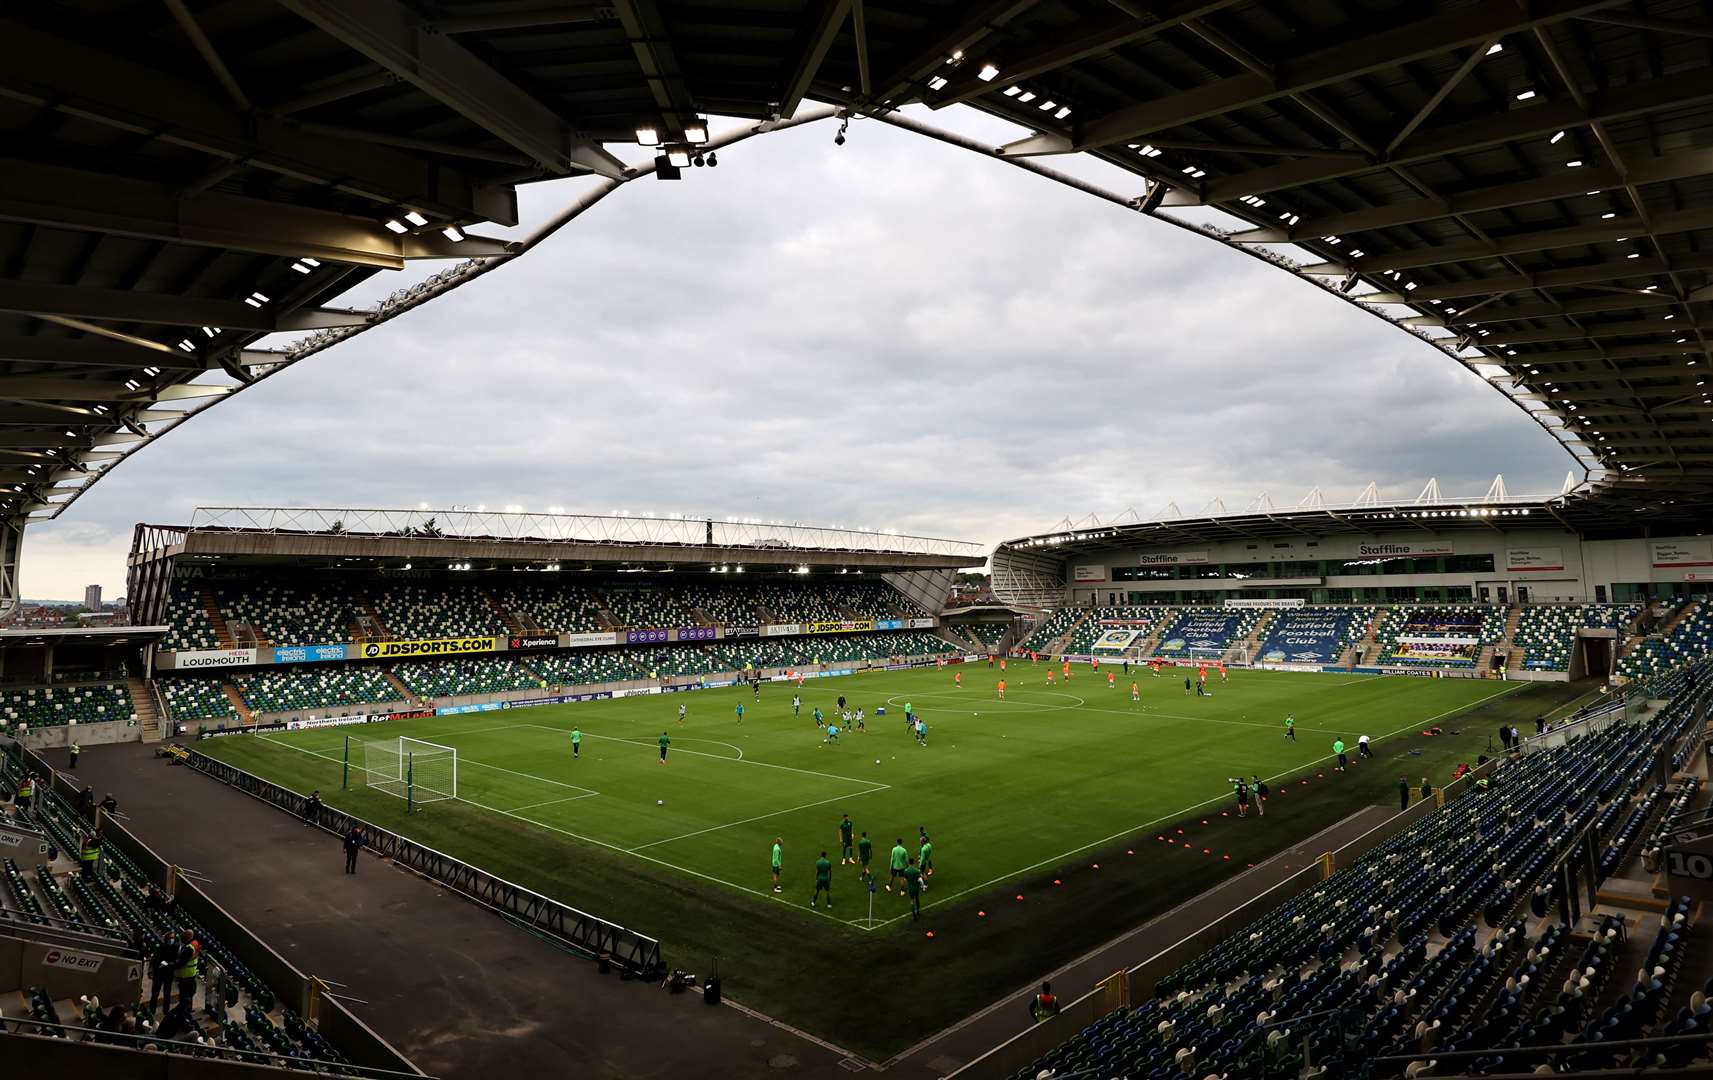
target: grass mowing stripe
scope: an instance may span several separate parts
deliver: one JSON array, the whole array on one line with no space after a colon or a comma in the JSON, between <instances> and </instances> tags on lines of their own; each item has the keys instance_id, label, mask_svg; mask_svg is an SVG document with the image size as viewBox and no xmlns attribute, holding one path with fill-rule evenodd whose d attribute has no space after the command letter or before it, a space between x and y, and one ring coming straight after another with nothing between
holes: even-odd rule
<instances>
[{"instance_id":1,"label":"grass mowing stripe","mask_svg":"<svg viewBox=\"0 0 1713 1080\"><path fill-rule=\"evenodd\" d=\"M594 837L579 834L539 820L526 817L516 811L508 811L459 796L456 801L499 815L517 820L622 854L628 855L663 867L766 899L776 898L778 894L771 894L650 856L637 853ZM279 741L267 735L261 735L259 740L326 760L343 764L342 758ZM809 912L840 923L863 929L856 921L840 919L829 912L824 914L817 908L808 908ZM508 725L513 726L535 726L531 725Z\"/></svg>"},{"instance_id":2,"label":"grass mowing stripe","mask_svg":"<svg viewBox=\"0 0 1713 1080\"><path fill-rule=\"evenodd\" d=\"M1004 882L1057 863L1061 863L1073 856L1152 827L1164 821L1185 815L1225 800L1229 795L1222 793L1203 801L1168 813L1138 825L1010 872L923 905L923 911L973 893L983 891ZM1509 688L1484 696L1472 704L1453 708L1428 719L1405 726L1374 739L1376 743L1433 723L1450 715L1483 705L1494 699L1513 692L1527 684L1517 683ZM1321 762L1335 759L1336 755L1326 754L1312 759L1303 765L1291 767L1265 778L1268 783ZM905 917L908 913L876 923L878 928Z\"/></svg>"},{"instance_id":3,"label":"grass mowing stripe","mask_svg":"<svg viewBox=\"0 0 1713 1080\"><path fill-rule=\"evenodd\" d=\"M793 812L891 789L891 785L881 783L872 785L863 791L847 794L843 794L785 809L762 814L693 831L676 836L639 845L625 850L633 853L644 849L694 837Z\"/></svg>"},{"instance_id":4,"label":"grass mowing stripe","mask_svg":"<svg viewBox=\"0 0 1713 1080\"><path fill-rule=\"evenodd\" d=\"M1177 715L1168 717L1075 682L1088 701L1013 686L1003 707L972 686L953 692L951 671L929 669L873 672L804 685L802 716L792 715L790 690L711 688L676 700L647 696L533 708L525 725L517 713L391 721L388 732L456 745L459 753L599 789L602 797L555 803L578 792L477 768L465 798L407 816L403 800L360 786L339 790L338 736L312 730L206 742L202 752L299 791L324 790L330 804L580 909L611 917L659 938L674 967L706 971L717 959L729 993L748 1004L878 1061L991 1003L995 987L1022 985L1266 859L1363 807L1394 804L1398 772L1446 783L1455 765L1484 751L1485 732L1504 721L1522 725L1585 691L1587 686L1234 670L1213 696L1175 703L1176 687L1144 680L1146 698ZM1228 794L1228 775L1273 775L1324 754L1331 737L1299 728L1303 746L1284 739L1271 719L1289 714L1350 734L1447 723L1440 738L1397 736L1375 744L1379 759L1269 801L1264 822L1208 810L1178 819L1197 851L1162 844L1077 855L1088 840ZM921 924L896 917L904 901L876 905L877 928L866 932L858 871L833 858L836 913L808 909L814 853L836 847L840 805L774 812L832 796L882 851L923 824L936 840L936 870ZM869 730L827 745L808 716L834 707L838 695L868 711ZM923 705L935 736L925 749L874 712L890 694ZM879 1026L859 1003L888 1001L902 981L912 986L913 1008ZM775 835L785 841L784 894L774 895L765 856ZM665 727L674 738L672 768L659 767L651 741ZM573 765L567 736L572 727L599 732ZM625 849L712 827L698 836L632 853ZM1042 865L984 893L969 886ZM279 754L261 742L325 752ZM736 746L756 769L731 768ZM738 699L747 705L741 727L731 711ZM675 726L678 704L689 705L684 725Z\"/></svg>"}]
</instances>

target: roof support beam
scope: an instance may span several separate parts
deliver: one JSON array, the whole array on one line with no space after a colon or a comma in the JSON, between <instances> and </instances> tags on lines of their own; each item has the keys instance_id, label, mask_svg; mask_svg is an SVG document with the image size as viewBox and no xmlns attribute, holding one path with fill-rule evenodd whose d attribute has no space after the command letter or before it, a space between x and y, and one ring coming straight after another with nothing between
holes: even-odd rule
<instances>
[{"instance_id":1,"label":"roof support beam","mask_svg":"<svg viewBox=\"0 0 1713 1080\"><path fill-rule=\"evenodd\" d=\"M454 243L433 229L395 236L377 218L371 220L264 200L213 192L185 201L173 186L12 159L0 159L0 219L293 258L310 256L324 261L399 270L411 258L460 258L509 253L506 243L469 234L464 242Z\"/></svg>"},{"instance_id":2,"label":"roof support beam","mask_svg":"<svg viewBox=\"0 0 1713 1080\"><path fill-rule=\"evenodd\" d=\"M670 134L679 137L684 122L697 114L695 102L682 77L682 71L667 33L665 23L654 0L615 0L614 7L640 69Z\"/></svg>"},{"instance_id":3,"label":"roof support beam","mask_svg":"<svg viewBox=\"0 0 1713 1080\"><path fill-rule=\"evenodd\" d=\"M277 0L281 4L485 130L528 155L538 166L562 176L580 170L571 157L572 137L561 117L450 37L436 32L398 0L365 0L357 4L328 0Z\"/></svg>"},{"instance_id":4,"label":"roof support beam","mask_svg":"<svg viewBox=\"0 0 1713 1080\"><path fill-rule=\"evenodd\" d=\"M1500 237L1490 242L1472 241L1458 244L1430 245L1338 262L1316 264L1303 268L1305 273L1340 277L1352 269L1362 275L1466 261L1486 261L1494 258L1560 248L1612 242L1651 230L1654 235L1668 235L1713 227L1713 208L1662 212L1647 223L1633 216L1598 224L1520 233Z\"/></svg>"},{"instance_id":5,"label":"roof support beam","mask_svg":"<svg viewBox=\"0 0 1713 1080\"><path fill-rule=\"evenodd\" d=\"M1082 147L1103 146L1345 80L1552 23L1614 4L1614 0L1541 0L1530 5L1485 4L1452 13L1433 16L1356 40L1275 63L1272 78L1255 72L1203 84L1191 90L1122 108L1090 124L1082 140Z\"/></svg>"},{"instance_id":6,"label":"roof support beam","mask_svg":"<svg viewBox=\"0 0 1713 1080\"><path fill-rule=\"evenodd\" d=\"M388 207L408 202L427 215L463 221L488 220L510 225L517 223L514 193L475 177L377 145L358 147L330 144L324 139L297 129L287 119L239 111L210 93L203 83L152 68L0 18L0 39L7 41L6 62L0 69L0 96L40 107L296 180L329 187Z\"/></svg>"},{"instance_id":7,"label":"roof support beam","mask_svg":"<svg viewBox=\"0 0 1713 1080\"><path fill-rule=\"evenodd\" d=\"M972 6L959 21L942 29L906 61L875 81L879 90L874 100L881 102L893 101L912 89L913 85L942 68L953 53L966 52L991 30L1033 7L1039 0L985 0ZM977 67L971 67L969 78L986 88L995 84L974 78ZM966 56L965 63L974 63Z\"/></svg>"},{"instance_id":8,"label":"roof support beam","mask_svg":"<svg viewBox=\"0 0 1713 1080\"><path fill-rule=\"evenodd\" d=\"M1491 348L1560 341L1598 340L1604 338L1646 336L1656 334L1677 337L1690 330L1707 329L1682 320L1667 324L1656 319L1643 322L1597 323L1538 330L1519 330L1499 332L1480 341L1483 346Z\"/></svg>"},{"instance_id":9,"label":"roof support beam","mask_svg":"<svg viewBox=\"0 0 1713 1080\"><path fill-rule=\"evenodd\" d=\"M1552 101L1497 113L1482 119L1452 124L1414 133L1382 155L1363 157L1351 155L1330 162L1294 161L1224 177L1210 178L1205 185L1205 202L1218 203L1292 187L1367 173L1397 165L1439 160L1447 156L1539 136L1600 121L1613 121L1713 99L1713 71L1703 69L1635 83L1588 95L1585 109L1572 100Z\"/></svg>"},{"instance_id":10,"label":"roof support beam","mask_svg":"<svg viewBox=\"0 0 1713 1080\"><path fill-rule=\"evenodd\" d=\"M1353 298L1366 303L1393 304L1417 304L1428 301L1559 286L1604 284L1621 278L1650 276L1664 274L1670 269L1658 258L1645 256L1639 258L1523 274L1487 277L1440 284L1423 285L1414 290L1360 294ZM1713 254L1678 260L1674 269L1713 269Z\"/></svg>"},{"instance_id":11,"label":"roof support beam","mask_svg":"<svg viewBox=\"0 0 1713 1080\"><path fill-rule=\"evenodd\" d=\"M276 314L268 307L254 308L238 300L209 299L70 285L52 285L12 280L0 282L0 311L130 323L192 327L207 325L225 329L264 332L308 328L297 323L315 321L321 314L314 311ZM139 366L148 363L147 354L139 351ZM350 320L316 325L355 325ZM348 320L355 316L335 312L337 319Z\"/></svg>"},{"instance_id":12,"label":"roof support beam","mask_svg":"<svg viewBox=\"0 0 1713 1080\"><path fill-rule=\"evenodd\" d=\"M1447 326L1474 321L1484 326L1501 323L1562 317L1609 311L1619 311L1650 307L1670 307L1678 302L1674 297L1657 292L1625 292L1605 292L1592 297L1554 303L1544 302L1515 305L1511 307L1491 306L1481 308L1478 314L1467 309L1455 315L1407 317L1401 321L1407 326Z\"/></svg>"},{"instance_id":13,"label":"roof support beam","mask_svg":"<svg viewBox=\"0 0 1713 1080\"><path fill-rule=\"evenodd\" d=\"M525 29L593 22L609 22L614 20L613 4L609 3L565 3L529 9L457 16L446 16L433 19L429 25L436 32L447 34Z\"/></svg>"},{"instance_id":14,"label":"roof support beam","mask_svg":"<svg viewBox=\"0 0 1713 1080\"><path fill-rule=\"evenodd\" d=\"M816 0L811 6L815 18L807 31L805 43L793 69L787 79L778 110L782 116L792 116L803 99L852 7L852 0Z\"/></svg>"},{"instance_id":15,"label":"roof support beam","mask_svg":"<svg viewBox=\"0 0 1713 1080\"><path fill-rule=\"evenodd\" d=\"M981 65L967 56L963 72L936 94L927 95L927 103L934 109L970 100L992 90L1054 71L1086 58L1157 36L1162 31L1232 5L1237 0L1157 0L1147 5L1152 17L1143 19L1122 12L1096 19L1085 19L1057 34L988 50L978 50L980 63L993 62L1001 76L990 83L975 76ZM938 54L942 62L949 51Z\"/></svg>"},{"instance_id":16,"label":"roof support beam","mask_svg":"<svg viewBox=\"0 0 1713 1080\"><path fill-rule=\"evenodd\" d=\"M1400 200L1387 205L1303 221L1287 230L1272 227L1234 234L1236 242L1286 242L1295 237L1317 237L1388 228L1577 196L1589 190L1602 190L1631 184L1642 185L1687 179L1713 172L1713 149L1688 149L1669 154L1631 160L1626 174L1611 166L1562 170L1551 175L1469 191L1450 196Z\"/></svg>"},{"instance_id":17,"label":"roof support beam","mask_svg":"<svg viewBox=\"0 0 1713 1080\"><path fill-rule=\"evenodd\" d=\"M187 371L208 370L207 358L169 347L162 351L143 350L133 345L96 337L71 338L39 336L0 336L0 363L33 363L52 364L57 371L79 366L84 367L135 371L145 366Z\"/></svg>"}]
</instances>

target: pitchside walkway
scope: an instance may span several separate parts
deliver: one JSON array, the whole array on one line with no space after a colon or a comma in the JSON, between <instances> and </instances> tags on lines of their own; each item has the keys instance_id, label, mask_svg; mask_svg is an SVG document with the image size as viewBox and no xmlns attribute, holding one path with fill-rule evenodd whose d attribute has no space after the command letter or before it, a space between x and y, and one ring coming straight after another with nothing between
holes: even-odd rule
<instances>
[{"instance_id":1,"label":"pitchside walkway","mask_svg":"<svg viewBox=\"0 0 1713 1080\"><path fill-rule=\"evenodd\" d=\"M848 1078L834 1051L730 1008L706 1008L698 993L669 994L654 984L602 976L591 961L567 954L463 898L376 858L364 857L356 876L346 876L338 838L186 768L169 766L142 743L86 749L74 778L116 796L130 830L163 857L208 878L206 892L301 970L329 981L355 1013L427 1073L450 1080L496 1075L635 1078L656 1076ZM48 761L64 769L64 751L48 751Z\"/></svg>"}]
</instances>

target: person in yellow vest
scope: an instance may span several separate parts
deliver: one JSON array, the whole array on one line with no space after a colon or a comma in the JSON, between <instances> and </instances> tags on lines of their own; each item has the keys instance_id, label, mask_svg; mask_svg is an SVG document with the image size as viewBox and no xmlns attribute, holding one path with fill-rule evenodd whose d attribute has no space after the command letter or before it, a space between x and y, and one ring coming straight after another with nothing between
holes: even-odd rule
<instances>
[{"instance_id":1,"label":"person in yellow vest","mask_svg":"<svg viewBox=\"0 0 1713 1080\"><path fill-rule=\"evenodd\" d=\"M69 745L69 769L74 771L76 770L81 749L78 743L74 742Z\"/></svg>"},{"instance_id":2,"label":"person in yellow vest","mask_svg":"<svg viewBox=\"0 0 1713 1080\"><path fill-rule=\"evenodd\" d=\"M195 992L197 979L199 975L201 947L191 930L187 928L181 931L181 942L172 973L178 987L180 1008L189 1008Z\"/></svg>"},{"instance_id":3,"label":"person in yellow vest","mask_svg":"<svg viewBox=\"0 0 1713 1080\"><path fill-rule=\"evenodd\" d=\"M17 807L22 811L29 809L33 800L35 787L34 777L29 774L25 773L17 791L16 800Z\"/></svg>"},{"instance_id":4,"label":"person in yellow vest","mask_svg":"<svg viewBox=\"0 0 1713 1080\"><path fill-rule=\"evenodd\" d=\"M96 878L98 864L101 852L101 838L98 832L84 833L80 846L79 857L81 875L86 878Z\"/></svg>"}]
</instances>

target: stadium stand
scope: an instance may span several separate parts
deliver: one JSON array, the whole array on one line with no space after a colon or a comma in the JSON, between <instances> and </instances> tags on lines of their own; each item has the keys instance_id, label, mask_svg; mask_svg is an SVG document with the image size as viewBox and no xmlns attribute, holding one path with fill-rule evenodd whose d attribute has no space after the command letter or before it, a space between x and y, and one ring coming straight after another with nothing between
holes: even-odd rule
<instances>
[{"instance_id":1,"label":"stadium stand","mask_svg":"<svg viewBox=\"0 0 1713 1080\"><path fill-rule=\"evenodd\" d=\"M1010 627L1009 623L989 622L971 622L957 625L956 629L989 650L996 650Z\"/></svg>"},{"instance_id":2,"label":"stadium stand","mask_svg":"<svg viewBox=\"0 0 1713 1080\"><path fill-rule=\"evenodd\" d=\"M1200 655L1210 650L1222 650L1245 638L1263 614L1259 609L1186 608L1161 634L1154 651L1158 655L1166 657Z\"/></svg>"},{"instance_id":3,"label":"stadium stand","mask_svg":"<svg viewBox=\"0 0 1713 1080\"><path fill-rule=\"evenodd\" d=\"M211 720L223 724L239 719L237 710L228 696L223 682L216 678L185 678L162 678L157 681L167 705L170 718L180 723Z\"/></svg>"},{"instance_id":4,"label":"stadium stand","mask_svg":"<svg viewBox=\"0 0 1713 1080\"><path fill-rule=\"evenodd\" d=\"M348 1061L314 1026L281 1002L281 996L210 930L164 892L114 843L101 846L100 874L78 875L74 855L88 826L85 818L49 784L38 782L32 807L0 810L0 819L44 833L56 850L25 874L11 857L0 863L0 921L19 917L35 925L54 924L112 941L109 951L148 959L174 949L173 943L194 939L201 955L188 1008L177 1008L171 988L158 1010L151 1001L55 1001L40 987L29 988L27 1018L11 1017L13 1029L135 1048L145 1052L192 1055L203 1060L238 1061L351 1076L372 1075ZM13 803L23 774L19 759L0 757L0 791ZM20 1025L22 1019L59 1028Z\"/></svg>"},{"instance_id":5,"label":"stadium stand","mask_svg":"<svg viewBox=\"0 0 1713 1080\"><path fill-rule=\"evenodd\" d=\"M0 690L0 727L13 727L20 724L33 728L60 726L69 723L87 723L135 720L135 711L128 687L121 683L9 688Z\"/></svg>"},{"instance_id":6,"label":"stadium stand","mask_svg":"<svg viewBox=\"0 0 1713 1080\"><path fill-rule=\"evenodd\" d=\"M394 665L393 672L414 693L423 697L446 697L486 694L540 688L544 681L520 661L509 658L485 658L466 657L437 660L410 661Z\"/></svg>"},{"instance_id":7,"label":"stadium stand","mask_svg":"<svg viewBox=\"0 0 1713 1080\"><path fill-rule=\"evenodd\" d=\"M1343 651L1366 627L1366 615L1361 609L1338 607L1282 609L1267 629L1256 659L1270 663L1294 663L1329 664L1337 660Z\"/></svg>"},{"instance_id":8,"label":"stadium stand","mask_svg":"<svg viewBox=\"0 0 1713 1080\"><path fill-rule=\"evenodd\" d=\"M528 628L558 633L581 633L596 632L608 628L603 624L601 602L594 590L578 583L552 583L529 582L521 584L506 584L492 590L497 602L521 621Z\"/></svg>"},{"instance_id":9,"label":"stadium stand","mask_svg":"<svg viewBox=\"0 0 1713 1080\"><path fill-rule=\"evenodd\" d=\"M238 674L233 677L233 683L253 713L263 713L321 709L404 700L403 696L386 678L383 670L370 666L348 666L330 669L277 669Z\"/></svg>"},{"instance_id":10,"label":"stadium stand","mask_svg":"<svg viewBox=\"0 0 1713 1080\"><path fill-rule=\"evenodd\" d=\"M308 645L353 640L351 624L362 601L325 591L325 587L263 579L252 584L222 583L209 587L229 627L241 623L248 624L262 641L272 645Z\"/></svg>"},{"instance_id":11,"label":"stadium stand","mask_svg":"<svg viewBox=\"0 0 1713 1080\"><path fill-rule=\"evenodd\" d=\"M633 586L612 585L603 589L601 594L606 609L620 626L640 628L678 627L699 625L701 621L692 610L683 604L675 590L660 585L640 584Z\"/></svg>"},{"instance_id":12,"label":"stadium stand","mask_svg":"<svg viewBox=\"0 0 1713 1080\"><path fill-rule=\"evenodd\" d=\"M1640 612L1640 605L1537 605L1522 609L1512 643L1521 653L1520 667L1526 670L1545 671L1568 671L1579 629L1611 629L1622 634Z\"/></svg>"},{"instance_id":13,"label":"stadium stand","mask_svg":"<svg viewBox=\"0 0 1713 1080\"><path fill-rule=\"evenodd\" d=\"M172 588L167 601L166 620L170 628L162 641L162 648L169 650L211 650L221 648L222 644L201 596L196 590L178 583Z\"/></svg>"},{"instance_id":14,"label":"stadium stand","mask_svg":"<svg viewBox=\"0 0 1713 1080\"><path fill-rule=\"evenodd\" d=\"M1063 651L1070 654L1091 654L1101 635L1108 630L1132 630L1145 633L1161 615L1160 609L1140 606L1098 607L1072 633Z\"/></svg>"},{"instance_id":15,"label":"stadium stand","mask_svg":"<svg viewBox=\"0 0 1713 1080\"><path fill-rule=\"evenodd\" d=\"M1401 607L1393 610L1375 636L1380 647L1379 663L1393 666L1474 667L1483 648L1499 641L1504 633L1507 609L1501 606L1461 605L1440 605L1428 607Z\"/></svg>"},{"instance_id":16,"label":"stadium stand","mask_svg":"<svg viewBox=\"0 0 1713 1080\"><path fill-rule=\"evenodd\" d=\"M1619 673L1631 679L1642 679L1672 670L1690 660L1706 655L1713 647L1713 606L1706 597L1697 597L1669 611L1661 632L1649 634L1619 661Z\"/></svg>"},{"instance_id":17,"label":"stadium stand","mask_svg":"<svg viewBox=\"0 0 1713 1080\"><path fill-rule=\"evenodd\" d=\"M399 582L378 593L374 599L381 621L392 638L405 640L502 635L509 631L500 615L478 587L471 585L432 585L415 582Z\"/></svg>"},{"instance_id":18,"label":"stadium stand","mask_svg":"<svg viewBox=\"0 0 1713 1080\"><path fill-rule=\"evenodd\" d=\"M1064 607L1053 611L1031 631L1019 645L1022 651L1049 651L1057 640L1072 629L1083 616L1091 614L1087 608Z\"/></svg>"},{"instance_id":19,"label":"stadium stand","mask_svg":"<svg viewBox=\"0 0 1713 1080\"><path fill-rule=\"evenodd\" d=\"M1319 885L1299 894L1161 979L1149 1001L1108 1013L1016 1074L1016 1080L1062 1075L1215 1076L1246 1080L1297 1075L1309 1062L1335 1076L1363 1058L1363 1076L1417 1076L1422 1069L1372 1059L1434 1051L1488 1051L1455 1071L1471 1075L1530 1071L1550 1059L1519 1055L1521 1047L1565 1046L1557 1072L1635 1064L1630 1054L1598 1045L1645 1034L1680 1001L1671 1031L1704 1029L1703 986L1679 983L1685 937L1706 930L1689 924L1690 900L1675 900L1667 907L1633 984L1613 983L1624 943L1621 917L1592 912L1571 937L1551 915L1550 872L1586 829L1603 838L1602 876L1619 868L1655 807L1680 801L1649 782L1655 746L1678 744L1713 701L1706 679L1701 686L1635 726L1622 723L1504 763L1491 777L1492 788L1450 803L1389 838ZM1647 1052L1649 1064L1681 1064L1706 1052L1698 1044ZM1627 991L1612 999L1607 986Z\"/></svg>"},{"instance_id":20,"label":"stadium stand","mask_svg":"<svg viewBox=\"0 0 1713 1080\"><path fill-rule=\"evenodd\" d=\"M746 591L703 585L691 585L680 588L683 604L700 611L717 624L746 626L758 623L759 617L752 598Z\"/></svg>"}]
</instances>

